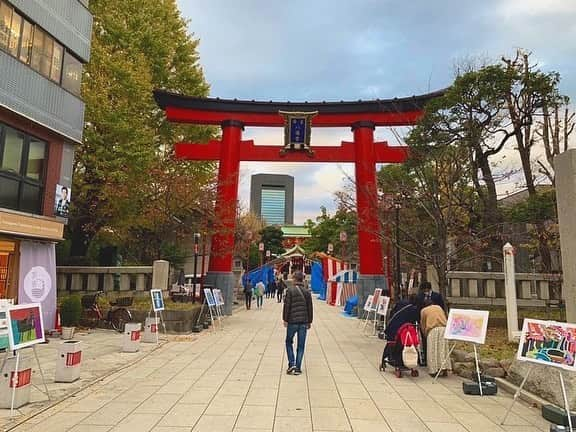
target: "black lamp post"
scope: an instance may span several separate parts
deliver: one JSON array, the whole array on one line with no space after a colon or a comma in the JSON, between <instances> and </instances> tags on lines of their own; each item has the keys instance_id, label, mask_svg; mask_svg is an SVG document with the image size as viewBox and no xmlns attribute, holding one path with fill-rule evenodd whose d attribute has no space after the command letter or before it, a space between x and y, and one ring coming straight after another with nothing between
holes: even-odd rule
<instances>
[{"instance_id":1,"label":"black lamp post","mask_svg":"<svg viewBox=\"0 0 576 432\"><path fill-rule=\"evenodd\" d=\"M194 233L194 262L193 269L194 273L193 280L193 296L192 300L194 304L196 301L196 285L198 281L197 276L197 264L199 249L199 245L200 233Z\"/></svg>"}]
</instances>

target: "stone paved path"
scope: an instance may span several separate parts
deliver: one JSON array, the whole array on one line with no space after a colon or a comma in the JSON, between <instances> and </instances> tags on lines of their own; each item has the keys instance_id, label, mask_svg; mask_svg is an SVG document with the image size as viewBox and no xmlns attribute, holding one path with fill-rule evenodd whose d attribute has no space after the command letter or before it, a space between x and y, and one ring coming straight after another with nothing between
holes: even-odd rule
<instances>
[{"instance_id":1,"label":"stone paved path","mask_svg":"<svg viewBox=\"0 0 576 432\"><path fill-rule=\"evenodd\" d=\"M508 395L480 398L463 395L459 378L451 377L434 384L423 370L419 378L395 378L391 372L381 373L377 369L383 345L379 339L363 336L355 320L342 317L337 309L315 300L315 321L308 338L304 372L301 376L287 376L283 342L284 332L281 322L281 305L266 298L263 310L241 311L226 320L224 331L204 334L194 342L169 342L135 365L107 378L103 382L84 391L17 427L16 431L41 431L102 432L106 431L153 432L293 431L434 432L547 431L549 427L537 410L518 403L505 426L498 424L512 398Z\"/></svg>"}]
</instances>

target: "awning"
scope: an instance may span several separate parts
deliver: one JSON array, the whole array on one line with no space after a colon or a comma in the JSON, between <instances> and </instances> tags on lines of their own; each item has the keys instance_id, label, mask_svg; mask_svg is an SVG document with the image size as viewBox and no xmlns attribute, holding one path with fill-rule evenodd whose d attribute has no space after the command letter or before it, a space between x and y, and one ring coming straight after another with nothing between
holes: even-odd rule
<instances>
[{"instance_id":1,"label":"awning","mask_svg":"<svg viewBox=\"0 0 576 432\"><path fill-rule=\"evenodd\" d=\"M356 283L358 279L358 274L356 271L352 270L341 270L330 278L329 281L331 282Z\"/></svg>"}]
</instances>

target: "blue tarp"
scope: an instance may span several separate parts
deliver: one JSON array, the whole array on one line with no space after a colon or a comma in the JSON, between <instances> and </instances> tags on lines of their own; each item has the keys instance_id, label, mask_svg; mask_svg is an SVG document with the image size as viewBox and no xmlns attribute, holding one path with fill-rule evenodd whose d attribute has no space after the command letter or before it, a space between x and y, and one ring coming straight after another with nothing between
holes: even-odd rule
<instances>
[{"instance_id":1,"label":"blue tarp","mask_svg":"<svg viewBox=\"0 0 576 432\"><path fill-rule=\"evenodd\" d=\"M322 292L325 292L325 283L323 275L323 272L321 264L317 262L313 262L311 268L311 291L316 294L322 294Z\"/></svg>"},{"instance_id":2,"label":"blue tarp","mask_svg":"<svg viewBox=\"0 0 576 432\"><path fill-rule=\"evenodd\" d=\"M350 315L354 315L355 309L358 303L358 295L354 295L347 300L345 305L344 312Z\"/></svg>"},{"instance_id":3,"label":"blue tarp","mask_svg":"<svg viewBox=\"0 0 576 432\"><path fill-rule=\"evenodd\" d=\"M244 275L244 279L248 276L253 288L258 282L262 281L267 289L268 283L274 279L274 270L272 266L264 266L251 271L246 275Z\"/></svg>"}]
</instances>

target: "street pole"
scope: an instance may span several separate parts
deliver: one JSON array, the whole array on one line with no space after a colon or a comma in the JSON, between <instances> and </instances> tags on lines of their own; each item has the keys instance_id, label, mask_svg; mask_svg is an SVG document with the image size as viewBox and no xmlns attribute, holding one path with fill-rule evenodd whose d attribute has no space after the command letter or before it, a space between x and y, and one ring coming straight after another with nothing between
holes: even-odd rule
<instances>
[{"instance_id":1,"label":"street pole","mask_svg":"<svg viewBox=\"0 0 576 432\"><path fill-rule=\"evenodd\" d=\"M400 241L399 236L400 232L399 227L399 218L400 204L396 203L395 206L396 231L395 235L396 239L396 284L398 292L398 298L402 299L403 297L401 287L401 281L400 258Z\"/></svg>"},{"instance_id":2,"label":"street pole","mask_svg":"<svg viewBox=\"0 0 576 432\"><path fill-rule=\"evenodd\" d=\"M193 270L194 274L193 279L193 297L192 302L195 303L196 301L196 285L198 281L197 280L197 263L199 248L199 242L200 234L198 233L194 233L194 261Z\"/></svg>"},{"instance_id":3,"label":"street pole","mask_svg":"<svg viewBox=\"0 0 576 432\"><path fill-rule=\"evenodd\" d=\"M261 242L259 244L260 265L261 268L263 266L264 250L264 244L265 243Z\"/></svg>"}]
</instances>

